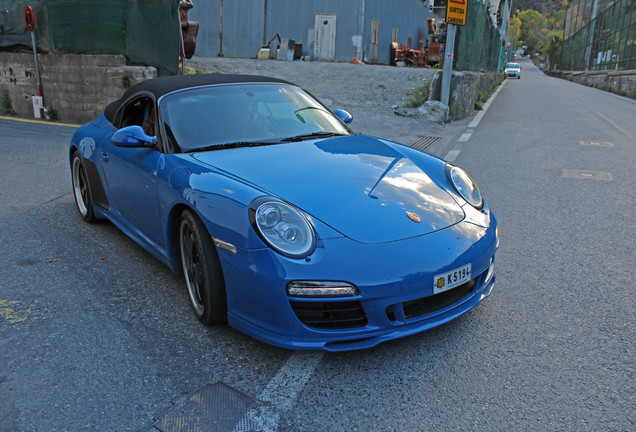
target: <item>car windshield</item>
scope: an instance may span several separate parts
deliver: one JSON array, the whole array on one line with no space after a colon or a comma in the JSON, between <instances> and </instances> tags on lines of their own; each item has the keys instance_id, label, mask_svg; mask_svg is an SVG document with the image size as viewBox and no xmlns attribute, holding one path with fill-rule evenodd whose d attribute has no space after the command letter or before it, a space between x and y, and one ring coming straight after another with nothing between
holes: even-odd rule
<instances>
[{"instance_id":1,"label":"car windshield","mask_svg":"<svg viewBox=\"0 0 636 432\"><path fill-rule=\"evenodd\" d=\"M509 63L508 65L507 63L507 68L512 69L516 69L520 68L519 64L513 63Z\"/></svg>"},{"instance_id":2,"label":"car windshield","mask_svg":"<svg viewBox=\"0 0 636 432\"><path fill-rule=\"evenodd\" d=\"M194 88L169 94L160 100L161 117L168 139L184 152L203 150L211 150L230 147L256 145L264 145L334 135L347 135L351 133L342 123L323 106L308 94L296 86L280 84L245 83Z\"/></svg>"}]
</instances>

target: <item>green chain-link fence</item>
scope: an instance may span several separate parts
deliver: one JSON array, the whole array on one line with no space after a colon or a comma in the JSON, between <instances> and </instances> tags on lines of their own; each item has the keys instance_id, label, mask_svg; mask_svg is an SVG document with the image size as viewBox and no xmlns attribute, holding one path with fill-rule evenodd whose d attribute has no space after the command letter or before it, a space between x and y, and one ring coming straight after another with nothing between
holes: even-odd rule
<instances>
[{"instance_id":1,"label":"green chain-link fence","mask_svg":"<svg viewBox=\"0 0 636 432\"><path fill-rule=\"evenodd\" d=\"M455 54L456 62L455 68L459 70L488 72L486 71L497 71L500 52L500 31L493 23L483 2L479 0L468 0L467 21L465 26L459 26L456 44L456 50Z\"/></svg>"},{"instance_id":2,"label":"green chain-link fence","mask_svg":"<svg viewBox=\"0 0 636 432\"><path fill-rule=\"evenodd\" d=\"M636 0L574 0L568 9L564 31L564 38L562 60L559 68L563 70L636 70Z\"/></svg>"}]
</instances>

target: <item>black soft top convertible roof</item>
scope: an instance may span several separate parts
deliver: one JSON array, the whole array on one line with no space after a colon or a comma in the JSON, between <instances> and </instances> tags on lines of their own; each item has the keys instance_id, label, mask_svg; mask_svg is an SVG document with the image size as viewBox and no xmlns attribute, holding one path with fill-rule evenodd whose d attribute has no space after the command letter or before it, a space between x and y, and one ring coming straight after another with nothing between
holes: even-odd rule
<instances>
[{"instance_id":1,"label":"black soft top convertible roof","mask_svg":"<svg viewBox=\"0 0 636 432\"><path fill-rule=\"evenodd\" d=\"M269 82L290 84L286 81L269 77L254 75L207 74L198 74L194 75L181 75L161 77L140 82L127 89L124 93L121 98L109 104L104 110L104 114L107 119L112 122L119 107L132 96L140 92L149 92L157 99L163 95L178 90L194 87L219 84L262 82Z\"/></svg>"}]
</instances>

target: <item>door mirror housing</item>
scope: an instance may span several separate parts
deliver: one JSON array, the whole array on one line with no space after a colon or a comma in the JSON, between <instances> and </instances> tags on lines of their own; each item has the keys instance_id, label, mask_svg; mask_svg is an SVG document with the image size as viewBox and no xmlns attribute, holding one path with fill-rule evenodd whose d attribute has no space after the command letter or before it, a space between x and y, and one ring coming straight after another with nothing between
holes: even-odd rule
<instances>
[{"instance_id":1,"label":"door mirror housing","mask_svg":"<svg viewBox=\"0 0 636 432\"><path fill-rule=\"evenodd\" d=\"M344 123L346 124L350 124L353 120L353 116L347 111L343 109L338 108L333 111L336 116Z\"/></svg>"},{"instance_id":2,"label":"door mirror housing","mask_svg":"<svg viewBox=\"0 0 636 432\"><path fill-rule=\"evenodd\" d=\"M115 145L121 147L137 148L142 147L153 147L157 142L157 138L153 136L148 135L141 126L135 126L128 126L116 131L111 138L111 142Z\"/></svg>"}]
</instances>

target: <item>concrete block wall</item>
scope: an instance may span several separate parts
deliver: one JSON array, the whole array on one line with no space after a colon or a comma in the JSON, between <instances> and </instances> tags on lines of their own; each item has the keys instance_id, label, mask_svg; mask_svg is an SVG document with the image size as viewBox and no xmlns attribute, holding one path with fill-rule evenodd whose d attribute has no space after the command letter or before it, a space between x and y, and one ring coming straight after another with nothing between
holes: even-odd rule
<instances>
[{"instance_id":1,"label":"concrete block wall","mask_svg":"<svg viewBox=\"0 0 636 432\"><path fill-rule=\"evenodd\" d=\"M479 99L481 93L492 93L496 87L500 84L503 78L502 74L493 72L487 73L452 71L449 101L449 119L461 119L470 115L475 110L475 104ZM441 85L442 71L439 71L433 78L429 95L429 100L438 102L441 98Z\"/></svg>"},{"instance_id":2,"label":"concrete block wall","mask_svg":"<svg viewBox=\"0 0 636 432\"><path fill-rule=\"evenodd\" d=\"M636 99L636 70L631 70L627 71L551 71L545 72L549 75L603 90L630 97Z\"/></svg>"},{"instance_id":3,"label":"concrete block wall","mask_svg":"<svg viewBox=\"0 0 636 432\"><path fill-rule=\"evenodd\" d=\"M121 96L125 90L122 84L122 77L127 76L131 85L157 76L157 68L149 67L127 66L124 57L119 55L59 55L39 54L38 58L43 91L44 107L48 109L55 109L61 122L82 124L90 121L97 117L107 104ZM0 90L6 90L13 109L19 117L34 118L32 96L37 95L37 83L33 53L16 53L0 52Z\"/></svg>"}]
</instances>

